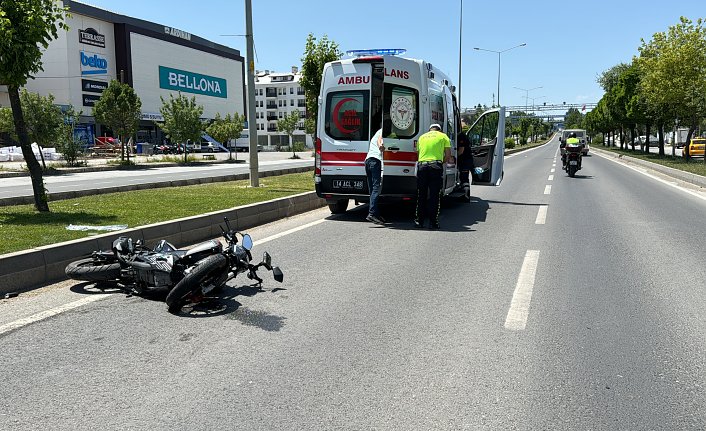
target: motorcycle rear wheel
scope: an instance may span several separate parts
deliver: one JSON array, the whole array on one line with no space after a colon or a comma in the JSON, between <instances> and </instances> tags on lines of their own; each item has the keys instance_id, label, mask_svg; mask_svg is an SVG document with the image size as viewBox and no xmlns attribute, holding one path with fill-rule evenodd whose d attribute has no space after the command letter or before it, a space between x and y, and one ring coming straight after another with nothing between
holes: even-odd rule
<instances>
[{"instance_id":1,"label":"motorcycle rear wheel","mask_svg":"<svg viewBox=\"0 0 706 431\"><path fill-rule=\"evenodd\" d=\"M71 263L65 268L65 272L68 277L75 280L97 282L120 279L120 262L104 262L98 261L92 258L86 258Z\"/></svg>"},{"instance_id":2,"label":"motorcycle rear wheel","mask_svg":"<svg viewBox=\"0 0 706 431\"><path fill-rule=\"evenodd\" d=\"M568 169L568 173L570 177L574 177L577 171L577 167L574 165L569 165Z\"/></svg>"},{"instance_id":3,"label":"motorcycle rear wheel","mask_svg":"<svg viewBox=\"0 0 706 431\"><path fill-rule=\"evenodd\" d=\"M227 267L227 258L221 254L217 254L204 258L196 263L192 271L176 284L166 297L166 303L170 313L178 313L181 309L189 300L192 295L200 290L202 284L214 281L221 277L224 271Z\"/></svg>"}]
</instances>

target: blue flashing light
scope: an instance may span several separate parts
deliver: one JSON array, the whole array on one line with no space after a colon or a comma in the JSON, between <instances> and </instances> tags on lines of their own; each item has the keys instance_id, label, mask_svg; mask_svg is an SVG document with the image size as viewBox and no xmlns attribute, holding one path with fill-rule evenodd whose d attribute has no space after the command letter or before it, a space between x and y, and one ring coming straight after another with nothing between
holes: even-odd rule
<instances>
[{"instance_id":1,"label":"blue flashing light","mask_svg":"<svg viewBox=\"0 0 706 431\"><path fill-rule=\"evenodd\" d=\"M346 51L346 55L354 57L372 56L397 55L402 55L406 53L406 49L366 49L362 50L350 50Z\"/></svg>"}]
</instances>

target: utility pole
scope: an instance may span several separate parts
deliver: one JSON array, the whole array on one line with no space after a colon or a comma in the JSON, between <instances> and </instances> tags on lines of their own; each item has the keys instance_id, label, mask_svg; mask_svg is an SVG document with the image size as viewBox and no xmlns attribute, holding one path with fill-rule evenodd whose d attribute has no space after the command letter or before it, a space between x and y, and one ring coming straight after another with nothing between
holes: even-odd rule
<instances>
[{"instance_id":1,"label":"utility pole","mask_svg":"<svg viewBox=\"0 0 706 431\"><path fill-rule=\"evenodd\" d=\"M252 0L245 0L246 29L247 73L247 114L249 137L250 177L250 187L259 187L258 157L257 146L257 130L255 98L255 76L254 49L252 19Z\"/></svg>"},{"instance_id":2,"label":"utility pole","mask_svg":"<svg viewBox=\"0 0 706 431\"><path fill-rule=\"evenodd\" d=\"M460 12L459 17L460 21L459 26L459 61L458 84L458 91L457 102L459 110L460 112L461 108L461 88L462 66L462 32L463 10L463 0L460 0Z\"/></svg>"}]
</instances>

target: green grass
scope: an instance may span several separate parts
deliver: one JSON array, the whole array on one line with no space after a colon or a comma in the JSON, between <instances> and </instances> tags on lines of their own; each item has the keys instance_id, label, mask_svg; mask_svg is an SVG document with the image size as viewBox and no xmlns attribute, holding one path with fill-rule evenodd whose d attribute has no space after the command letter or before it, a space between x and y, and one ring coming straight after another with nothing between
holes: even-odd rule
<instances>
[{"instance_id":1,"label":"green grass","mask_svg":"<svg viewBox=\"0 0 706 431\"><path fill-rule=\"evenodd\" d=\"M592 145L591 148L596 148L601 150L608 151L648 161L672 168L699 175L706 176L706 165L702 157L692 159L688 161L680 156L671 157L671 153L660 156L657 154L648 154L638 151L626 150L622 150L618 148L605 147L599 144L596 145Z\"/></svg>"},{"instance_id":2,"label":"green grass","mask_svg":"<svg viewBox=\"0 0 706 431\"><path fill-rule=\"evenodd\" d=\"M144 225L231 208L242 205L283 197L313 190L314 186L311 172L261 178L259 188L249 188L249 180L215 183L181 187L133 191L91 196L74 199L49 202L51 213L37 213L32 205L24 205L0 207L0 230L3 236L0 242L0 254L87 237L100 232L67 231L68 224L81 225L105 225L124 224L131 228Z\"/></svg>"}]
</instances>

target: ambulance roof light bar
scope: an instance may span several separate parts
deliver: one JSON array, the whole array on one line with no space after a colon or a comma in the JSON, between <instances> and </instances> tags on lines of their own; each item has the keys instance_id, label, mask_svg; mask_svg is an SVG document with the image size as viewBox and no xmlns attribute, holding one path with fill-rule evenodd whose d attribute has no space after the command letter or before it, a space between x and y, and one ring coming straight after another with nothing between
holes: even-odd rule
<instances>
[{"instance_id":1,"label":"ambulance roof light bar","mask_svg":"<svg viewBox=\"0 0 706 431\"><path fill-rule=\"evenodd\" d=\"M406 53L406 49L365 49L361 50L350 50L346 51L346 55L354 57L374 56L395 55L402 55Z\"/></svg>"}]
</instances>

